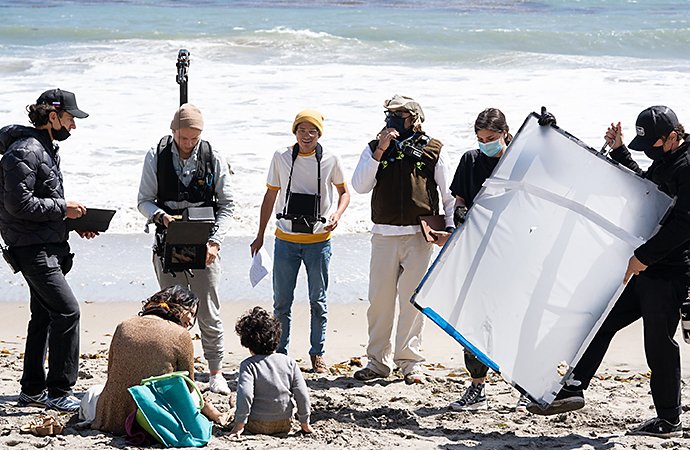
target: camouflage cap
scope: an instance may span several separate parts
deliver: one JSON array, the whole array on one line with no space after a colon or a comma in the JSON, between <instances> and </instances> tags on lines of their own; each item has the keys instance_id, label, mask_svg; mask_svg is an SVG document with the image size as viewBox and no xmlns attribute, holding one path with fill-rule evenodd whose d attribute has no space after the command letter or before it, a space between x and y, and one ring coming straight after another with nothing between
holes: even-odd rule
<instances>
[{"instance_id":1,"label":"camouflage cap","mask_svg":"<svg viewBox=\"0 0 690 450\"><path fill-rule=\"evenodd\" d=\"M396 94L391 99L384 101L384 107L389 110L395 111L400 110L405 110L412 114L414 118L413 127L413 131L417 132L421 131L421 124L424 122L425 118L421 105L412 98L411 97L401 96Z\"/></svg>"}]
</instances>

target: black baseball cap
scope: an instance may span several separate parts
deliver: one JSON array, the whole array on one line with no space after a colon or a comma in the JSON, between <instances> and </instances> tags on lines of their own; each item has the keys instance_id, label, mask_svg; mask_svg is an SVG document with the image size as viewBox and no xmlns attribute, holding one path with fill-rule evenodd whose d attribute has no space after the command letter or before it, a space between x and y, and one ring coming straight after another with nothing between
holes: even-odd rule
<instances>
[{"instance_id":1,"label":"black baseball cap","mask_svg":"<svg viewBox=\"0 0 690 450\"><path fill-rule=\"evenodd\" d=\"M77 105L75 94L71 92L59 89L52 89L46 91L40 95L35 104L46 104L54 106L58 110L65 111L77 118L87 118L89 114L79 109Z\"/></svg>"},{"instance_id":2,"label":"black baseball cap","mask_svg":"<svg viewBox=\"0 0 690 450\"><path fill-rule=\"evenodd\" d=\"M676 115L673 110L665 106L652 106L642 111L638 116L636 123L636 132L637 136L630 142L629 148L640 151L650 148L662 137L667 136L679 123Z\"/></svg>"}]
</instances>

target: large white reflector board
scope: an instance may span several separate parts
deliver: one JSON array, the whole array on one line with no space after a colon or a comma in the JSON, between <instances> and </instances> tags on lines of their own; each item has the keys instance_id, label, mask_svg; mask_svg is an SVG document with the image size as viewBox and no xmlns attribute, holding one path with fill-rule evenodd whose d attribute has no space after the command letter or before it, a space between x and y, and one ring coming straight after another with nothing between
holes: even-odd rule
<instances>
[{"instance_id":1,"label":"large white reflector board","mask_svg":"<svg viewBox=\"0 0 690 450\"><path fill-rule=\"evenodd\" d=\"M527 118L492 175L485 183L468 214L465 224L456 231L432 265L412 299L417 307L487 365L542 404L549 404L579 359L623 288L622 282L627 263L636 248L652 235L672 204L672 199L658 190L656 185L611 162L558 128L539 126L534 112Z\"/></svg>"}]
</instances>

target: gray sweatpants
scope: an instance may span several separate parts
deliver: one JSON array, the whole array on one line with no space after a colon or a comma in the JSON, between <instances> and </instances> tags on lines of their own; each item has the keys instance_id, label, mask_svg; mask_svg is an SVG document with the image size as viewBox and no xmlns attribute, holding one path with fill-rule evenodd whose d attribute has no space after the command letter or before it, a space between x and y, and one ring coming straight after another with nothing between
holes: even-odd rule
<instances>
[{"instance_id":1,"label":"gray sweatpants","mask_svg":"<svg viewBox=\"0 0 690 450\"><path fill-rule=\"evenodd\" d=\"M216 371L221 369L224 352L224 332L223 325L220 315L220 303L218 295L218 288L221 273L220 256L209 266L202 270L191 270L195 277L190 277L186 272L176 272L175 278L169 273L163 273L162 264L159 257L154 254L153 261L155 271L161 289L175 285L180 285L189 289L199 298L199 302L197 319L201 335L201 339L204 356L208 363L210 371Z\"/></svg>"}]
</instances>

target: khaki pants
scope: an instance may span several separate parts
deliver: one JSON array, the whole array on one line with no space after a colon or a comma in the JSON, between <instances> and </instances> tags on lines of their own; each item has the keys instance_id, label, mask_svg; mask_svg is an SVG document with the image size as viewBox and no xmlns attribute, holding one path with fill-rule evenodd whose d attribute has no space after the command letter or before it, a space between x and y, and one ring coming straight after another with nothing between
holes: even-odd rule
<instances>
[{"instance_id":1,"label":"khaki pants","mask_svg":"<svg viewBox=\"0 0 690 450\"><path fill-rule=\"evenodd\" d=\"M410 302L410 298L426 272L433 250L432 244L425 241L420 232L413 235L389 236L373 234L371 240L372 247L370 265L369 298L370 305L367 313L369 338L367 351L368 363L367 367L387 377L392 370L391 359L406 374L410 373L416 365L424 361L421 351L421 344L424 321L423 316ZM396 303L398 311L394 350L391 345L392 332L396 316Z\"/></svg>"},{"instance_id":2,"label":"khaki pants","mask_svg":"<svg viewBox=\"0 0 690 450\"><path fill-rule=\"evenodd\" d=\"M253 434L264 434L268 435L275 434L282 434L287 433L291 430L292 422L290 418L286 419L271 421L261 421L249 420L245 426L245 430Z\"/></svg>"}]
</instances>

